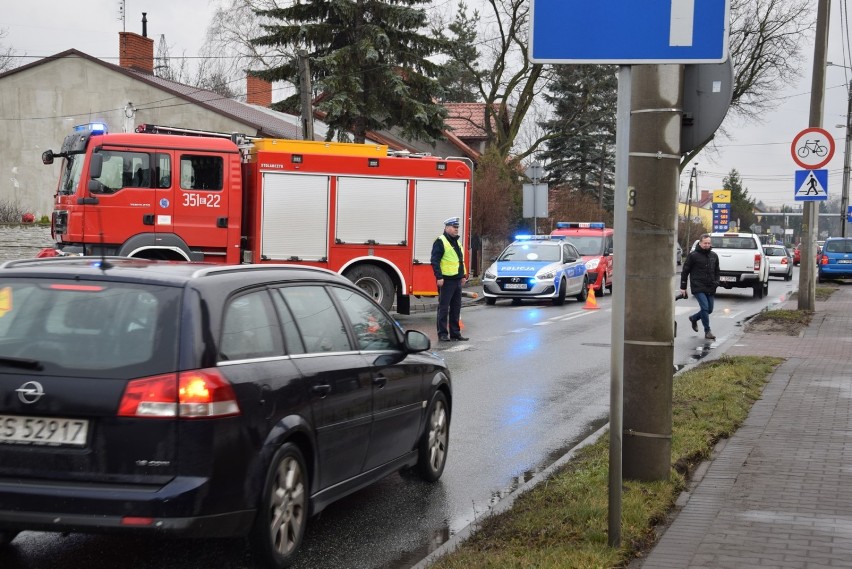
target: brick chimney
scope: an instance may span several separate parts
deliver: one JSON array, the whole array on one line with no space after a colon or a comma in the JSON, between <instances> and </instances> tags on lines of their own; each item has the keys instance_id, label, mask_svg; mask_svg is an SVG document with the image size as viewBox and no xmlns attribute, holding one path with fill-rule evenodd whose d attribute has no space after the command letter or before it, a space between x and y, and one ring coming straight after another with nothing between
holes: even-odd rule
<instances>
[{"instance_id":1,"label":"brick chimney","mask_svg":"<svg viewBox=\"0 0 852 569\"><path fill-rule=\"evenodd\" d=\"M119 64L121 67L152 74L154 69L154 43L153 39L147 37L147 22L146 13L143 11L143 35L139 35L131 32L119 32L120 40L119 52L120 56Z\"/></svg>"},{"instance_id":2,"label":"brick chimney","mask_svg":"<svg viewBox=\"0 0 852 569\"><path fill-rule=\"evenodd\" d=\"M272 84L266 80L247 74L246 89L246 103L266 107L270 107L272 103Z\"/></svg>"}]
</instances>

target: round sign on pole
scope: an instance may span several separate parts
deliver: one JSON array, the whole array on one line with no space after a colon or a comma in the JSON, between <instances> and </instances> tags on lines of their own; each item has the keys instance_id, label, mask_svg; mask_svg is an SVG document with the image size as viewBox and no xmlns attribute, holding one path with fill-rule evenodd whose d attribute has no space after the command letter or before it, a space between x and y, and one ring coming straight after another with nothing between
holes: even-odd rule
<instances>
[{"instance_id":1,"label":"round sign on pole","mask_svg":"<svg viewBox=\"0 0 852 569\"><path fill-rule=\"evenodd\" d=\"M833 157L835 150L834 138L826 130L816 127L811 127L801 131L794 139L791 146L791 153L794 161L801 167L808 170L819 169L828 164Z\"/></svg>"}]
</instances>

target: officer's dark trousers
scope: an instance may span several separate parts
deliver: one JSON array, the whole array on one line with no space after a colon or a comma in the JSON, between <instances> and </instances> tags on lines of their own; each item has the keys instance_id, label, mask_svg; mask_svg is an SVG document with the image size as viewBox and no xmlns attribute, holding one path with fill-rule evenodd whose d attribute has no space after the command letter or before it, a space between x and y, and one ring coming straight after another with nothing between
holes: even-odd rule
<instances>
[{"instance_id":1,"label":"officer's dark trousers","mask_svg":"<svg viewBox=\"0 0 852 569\"><path fill-rule=\"evenodd\" d=\"M461 279L446 279L445 277L443 286L439 290L439 302L437 316L437 328L439 336L444 336L457 337L461 335L460 324L459 325L462 293Z\"/></svg>"}]
</instances>

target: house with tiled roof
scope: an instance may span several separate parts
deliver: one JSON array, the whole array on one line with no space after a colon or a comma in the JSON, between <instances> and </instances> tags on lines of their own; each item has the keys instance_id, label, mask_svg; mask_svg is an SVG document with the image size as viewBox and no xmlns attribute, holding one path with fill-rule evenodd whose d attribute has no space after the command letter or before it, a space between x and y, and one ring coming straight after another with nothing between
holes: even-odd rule
<instances>
[{"instance_id":1,"label":"house with tiled roof","mask_svg":"<svg viewBox=\"0 0 852 569\"><path fill-rule=\"evenodd\" d=\"M444 107L449 111L445 122L448 131L462 143L470 147L480 156L488 144L488 134L484 126L487 122L487 105L483 103L445 103Z\"/></svg>"},{"instance_id":2,"label":"house with tiled roof","mask_svg":"<svg viewBox=\"0 0 852 569\"><path fill-rule=\"evenodd\" d=\"M48 167L41 163L41 153L48 149L57 150L75 125L103 121L111 131L132 131L137 125L147 123L222 132L236 132L252 136L293 139L301 139L300 117L272 110L272 84L254 77L247 77L245 103L216 93L168 80L154 75L154 43L143 27L143 35L127 32L119 32L119 64L115 65L73 49L68 50L0 74L0 173L0 201L25 207L40 216L49 214L60 175L61 160ZM367 141L387 145L393 150L428 153L443 156L465 156L475 160L479 154L449 132L446 140L431 144L403 139L392 132L370 132ZM327 131L321 121L315 121L315 139L323 140Z\"/></svg>"}]
</instances>

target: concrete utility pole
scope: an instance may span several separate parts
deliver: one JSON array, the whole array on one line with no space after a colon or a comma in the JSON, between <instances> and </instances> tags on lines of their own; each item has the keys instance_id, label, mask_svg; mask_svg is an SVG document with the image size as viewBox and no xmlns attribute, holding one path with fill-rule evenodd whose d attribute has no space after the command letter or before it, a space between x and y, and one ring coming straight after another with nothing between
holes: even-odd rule
<instances>
[{"instance_id":1,"label":"concrete utility pole","mask_svg":"<svg viewBox=\"0 0 852 569\"><path fill-rule=\"evenodd\" d=\"M850 142L852 142L852 80L848 85L847 97L848 99L846 121L846 129L844 159L842 192L841 197L840 225L842 238L847 236L847 223L846 219L849 200L850 166Z\"/></svg>"},{"instance_id":2,"label":"concrete utility pole","mask_svg":"<svg viewBox=\"0 0 852 569\"><path fill-rule=\"evenodd\" d=\"M813 311L815 307L815 286L817 223L818 202L806 201L804 205L802 232L802 246L798 298L798 309L802 310ZM828 29L830 8L829 0L818 0L814 55L810 108L809 127L822 127L825 85L825 75L827 58Z\"/></svg>"},{"instance_id":3,"label":"concrete utility pole","mask_svg":"<svg viewBox=\"0 0 852 569\"><path fill-rule=\"evenodd\" d=\"M624 379L623 472L625 478L646 481L668 480L671 461L673 351L674 333L672 276L674 247L677 236L676 231L682 109L683 66L678 65L633 65L632 117L630 131L630 155L628 171L629 201L627 211L626 277L624 331Z\"/></svg>"}]
</instances>

